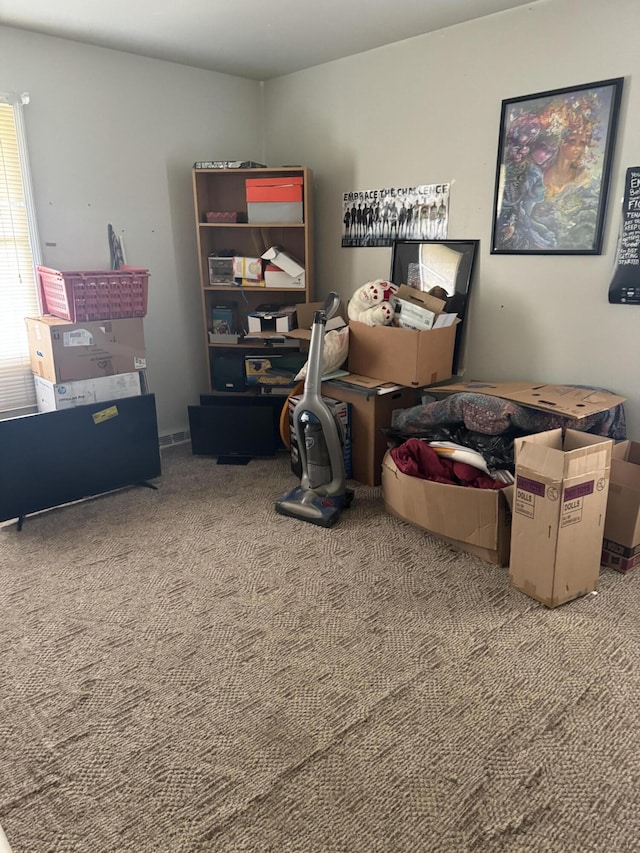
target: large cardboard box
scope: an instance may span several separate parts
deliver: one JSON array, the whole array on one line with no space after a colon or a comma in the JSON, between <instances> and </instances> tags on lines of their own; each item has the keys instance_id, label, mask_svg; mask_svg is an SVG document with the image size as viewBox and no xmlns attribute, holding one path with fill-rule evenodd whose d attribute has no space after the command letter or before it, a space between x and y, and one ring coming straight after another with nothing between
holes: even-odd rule
<instances>
[{"instance_id":1,"label":"large cardboard box","mask_svg":"<svg viewBox=\"0 0 640 853\"><path fill-rule=\"evenodd\" d=\"M601 557L601 564L625 574L640 563L640 443L633 441L621 441L612 448L611 470L605 522L603 547Z\"/></svg>"},{"instance_id":2,"label":"large cardboard box","mask_svg":"<svg viewBox=\"0 0 640 853\"><path fill-rule=\"evenodd\" d=\"M452 375L452 367L457 325L420 331L380 325L370 326L352 320L349 324L349 349L348 368L350 372L409 387L421 387L450 379Z\"/></svg>"},{"instance_id":3,"label":"large cardboard box","mask_svg":"<svg viewBox=\"0 0 640 853\"><path fill-rule=\"evenodd\" d=\"M443 539L458 548L496 565L506 566L509 561L511 518L506 495L511 486L498 490L490 490L444 484L407 475L398 469L390 452L386 452L382 465L382 490L386 511Z\"/></svg>"},{"instance_id":4,"label":"large cardboard box","mask_svg":"<svg viewBox=\"0 0 640 853\"><path fill-rule=\"evenodd\" d=\"M609 484L612 444L611 439L578 431L566 429L564 439L561 428L526 436L514 442L516 469L516 480L514 493L510 573L510 582L517 589L550 607L555 607L597 589Z\"/></svg>"},{"instance_id":5,"label":"large cardboard box","mask_svg":"<svg viewBox=\"0 0 640 853\"><path fill-rule=\"evenodd\" d=\"M391 426L392 412L398 409L410 408L420 403L420 395L416 389L396 387L391 389L381 386L376 380L348 375L341 380L322 383L322 394L329 398L349 403L351 408L352 478L362 483L373 486L381 485L382 461L388 446L385 434L382 430Z\"/></svg>"},{"instance_id":6,"label":"large cardboard box","mask_svg":"<svg viewBox=\"0 0 640 853\"><path fill-rule=\"evenodd\" d=\"M143 373L129 373L82 380L59 384L55 384L34 374L34 379L38 411L45 412L68 409L87 404L104 402L114 399L118 399L141 395L142 391L141 379L144 384Z\"/></svg>"},{"instance_id":7,"label":"large cardboard box","mask_svg":"<svg viewBox=\"0 0 640 853\"><path fill-rule=\"evenodd\" d=\"M26 318L32 372L54 384L132 372L146 368L146 353L142 318L117 319L74 323L51 316L42 316L35 318Z\"/></svg>"}]
</instances>

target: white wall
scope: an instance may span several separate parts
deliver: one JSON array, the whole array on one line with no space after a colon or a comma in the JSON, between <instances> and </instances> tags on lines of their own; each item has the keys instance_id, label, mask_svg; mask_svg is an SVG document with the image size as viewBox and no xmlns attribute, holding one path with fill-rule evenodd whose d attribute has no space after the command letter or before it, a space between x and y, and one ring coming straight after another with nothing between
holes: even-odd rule
<instances>
[{"instance_id":1,"label":"white wall","mask_svg":"<svg viewBox=\"0 0 640 853\"><path fill-rule=\"evenodd\" d=\"M607 294L612 275L626 168L640 164L640 47L640 1L628 0L542 0L537 3L266 82L266 152L269 163L300 162L314 170L316 185L316 253L319 296L334 288L346 298L362 283L389 275L391 249L341 249L341 196L345 191L452 181L449 234L450 239L480 239L482 247L470 306L464 367L468 378L515 379L602 386L627 397L626 411L630 436L640 440L640 397L638 393L640 306L608 305ZM600 256L493 256L489 253L501 101L505 99L617 77L625 79L603 252Z\"/></svg>"},{"instance_id":2,"label":"white wall","mask_svg":"<svg viewBox=\"0 0 640 853\"><path fill-rule=\"evenodd\" d=\"M31 104L25 108L25 121L44 264L60 269L109 269L107 223L123 234L128 263L150 268L149 306L145 326L149 381L156 398L160 434L167 434L187 428L187 404L198 402L198 395L207 388L191 176L192 163L200 159L261 158L261 85L252 81L11 29L0 27L0 90L31 93Z\"/></svg>"}]
</instances>

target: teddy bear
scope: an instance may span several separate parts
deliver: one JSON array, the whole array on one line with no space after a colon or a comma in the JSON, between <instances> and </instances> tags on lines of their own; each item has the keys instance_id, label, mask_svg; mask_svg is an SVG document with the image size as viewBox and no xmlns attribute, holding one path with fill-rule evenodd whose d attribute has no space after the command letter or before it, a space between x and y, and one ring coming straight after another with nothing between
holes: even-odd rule
<instances>
[{"instance_id":1,"label":"teddy bear","mask_svg":"<svg viewBox=\"0 0 640 853\"><path fill-rule=\"evenodd\" d=\"M355 291L348 304L347 311L349 319L363 323L370 326L391 324L394 312L390 299L397 290L397 286L388 281L379 279L364 284Z\"/></svg>"}]
</instances>

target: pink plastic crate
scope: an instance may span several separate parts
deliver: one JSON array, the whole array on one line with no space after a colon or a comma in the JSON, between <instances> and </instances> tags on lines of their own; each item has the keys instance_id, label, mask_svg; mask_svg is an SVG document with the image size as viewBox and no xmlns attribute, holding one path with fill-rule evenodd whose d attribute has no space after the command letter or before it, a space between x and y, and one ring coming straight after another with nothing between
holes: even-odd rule
<instances>
[{"instance_id":1,"label":"pink plastic crate","mask_svg":"<svg viewBox=\"0 0 640 853\"><path fill-rule=\"evenodd\" d=\"M128 266L124 266L117 270L97 271L59 271L38 265L37 271L43 312L75 323L93 320L129 318L146 316L147 306L149 270Z\"/></svg>"}]
</instances>

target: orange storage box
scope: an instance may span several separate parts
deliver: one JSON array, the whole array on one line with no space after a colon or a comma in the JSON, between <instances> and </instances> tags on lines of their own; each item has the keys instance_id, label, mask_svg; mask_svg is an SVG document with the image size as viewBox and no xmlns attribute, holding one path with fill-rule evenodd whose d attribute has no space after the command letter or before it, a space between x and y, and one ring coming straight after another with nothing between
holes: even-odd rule
<instances>
[{"instance_id":1,"label":"orange storage box","mask_svg":"<svg viewBox=\"0 0 640 853\"><path fill-rule=\"evenodd\" d=\"M41 300L42 312L76 323L94 320L146 317L147 307L149 270L130 266L122 266L119 270L96 271L59 271L38 265L37 272Z\"/></svg>"},{"instance_id":2,"label":"orange storage box","mask_svg":"<svg viewBox=\"0 0 640 853\"><path fill-rule=\"evenodd\" d=\"M303 178L298 176L287 177L246 179L246 202L303 202Z\"/></svg>"}]
</instances>

